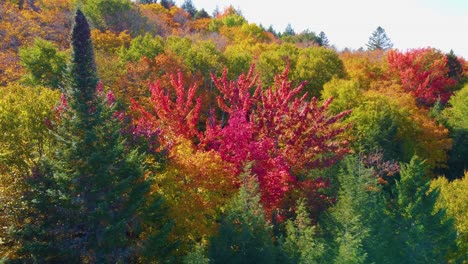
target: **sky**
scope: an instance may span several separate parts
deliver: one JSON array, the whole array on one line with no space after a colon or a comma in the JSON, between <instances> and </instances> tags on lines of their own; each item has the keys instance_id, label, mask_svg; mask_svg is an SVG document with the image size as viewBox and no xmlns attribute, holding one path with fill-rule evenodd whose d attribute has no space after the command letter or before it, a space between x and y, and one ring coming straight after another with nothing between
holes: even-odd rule
<instances>
[{"instance_id":1,"label":"sky","mask_svg":"<svg viewBox=\"0 0 468 264\"><path fill-rule=\"evenodd\" d=\"M324 31L328 38L330 43L340 50L346 48L355 49L364 48L372 32L380 25L384 29L396 48L403 51L414 48L432 47L448 53L451 49L458 55L468 59L468 0L324 0L284 0L280 1L270 0L191 0L197 9L204 8L210 15L217 6L221 11L230 5L241 11L245 18L251 23L262 24L267 29L271 24L276 31L283 32L287 25L291 24L296 33L308 29L318 34L320 31ZM175 0L179 7L185 0Z\"/></svg>"}]
</instances>

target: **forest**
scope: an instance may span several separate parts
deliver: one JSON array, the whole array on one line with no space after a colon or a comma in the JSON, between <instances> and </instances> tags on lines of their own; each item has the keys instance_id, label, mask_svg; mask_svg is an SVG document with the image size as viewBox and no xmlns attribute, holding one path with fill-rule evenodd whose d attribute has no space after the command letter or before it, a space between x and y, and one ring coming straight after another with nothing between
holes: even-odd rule
<instances>
[{"instance_id":1,"label":"forest","mask_svg":"<svg viewBox=\"0 0 468 264\"><path fill-rule=\"evenodd\" d=\"M454 52L445 53L435 47L397 50L381 26L371 33L366 49L337 51L324 33L307 30L297 33L290 25L282 32L247 21L240 10L230 7L210 13L187 0L179 7L172 0L0 0L0 263L361 263L468 263L468 62Z\"/></svg>"}]
</instances>

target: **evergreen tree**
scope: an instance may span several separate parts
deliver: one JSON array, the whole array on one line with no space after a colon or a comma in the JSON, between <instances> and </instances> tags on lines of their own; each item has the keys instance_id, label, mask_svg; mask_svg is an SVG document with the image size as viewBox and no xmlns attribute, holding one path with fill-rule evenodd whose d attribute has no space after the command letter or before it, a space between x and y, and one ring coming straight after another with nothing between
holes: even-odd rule
<instances>
[{"instance_id":1,"label":"evergreen tree","mask_svg":"<svg viewBox=\"0 0 468 264\"><path fill-rule=\"evenodd\" d=\"M79 9L75 17L75 23L72 33L72 45L73 49L69 85L65 91L68 103L62 103L61 120L55 131L58 142L55 155L43 161L29 181L31 185L31 191L25 194L26 202L31 209L29 217L32 221L19 234L24 242L18 261L22 263L124 263L135 262L141 256L156 257L163 258L171 248L165 240L170 227L164 219L161 199L149 193L150 181L144 177L142 163L142 154L129 147L121 133L121 121L113 116L116 109L111 96L107 97L96 89L98 81L88 23ZM150 220L151 227L146 226Z\"/></svg>"},{"instance_id":2,"label":"evergreen tree","mask_svg":"<svg viewBox=\"0 0 468 264\"><path fill-rule=\"evenodd\" d=\"M319 46L329 47L330 46L329 41L326 35L322 30L319 34L318 38L318 42Z\"/></svg>"},{"instance_id":3,"label":"evergreen tree","mask_svg":"<svg viewBox=\"0 0 468 264\"><path fill-rule=\"evenodd\" d=\"M194 20L195 19L210 18L210 16L206 11L206 10L202 8L203 9L198 10L194 16Z\"/></svg>"},{"instance_id":4,"label":"evergreen tree","mask_svg":"<svg viewBox=\"0 0 468 264\"><path fill-rule=\"evenodd\" d=\"M456 55L454 53L452 49L447 55L446 53L447 61L447 65L449 70L448 75L449 77L455 79L458 83L462 78L464 74L463 67L463 66Z\"/></svg>"},{"instance_id":5,"label":"evergreen tree","mask_svg":"<svg viewBox=\"0 0 468 264\"><path fill-rule=\"evenodd\" d=\"M233 200L220 224L218 235L212 238L210 242L209 253L210 263L274 263L275 258L274 251L274 247L267 225L264 215L264 211L261 205L258 183L256 177L250 174L250 164L241 177L243 183L238 194Z\"/></svg>"},{"instance_id":6,"label":"evergreen tree","mask_svg":"<svg viewBox=\"0 0 468 264\"><path fill-rule=\"evenodd\" d=\"M292 25L288 23L288 24L285 29L283 35L286 36L294 36L296 34L293 28L292 29Z\"/></svg>"},{"instance_id":7,"label":"evergreen tree","mask_svg":"<svg viewBox=\"0 0 468 264\"><path fill-rule=\"evenodd\" d=\"M367 44L368 50L385 50L389 49L393 47L393 45L390 39L386 34L385 30L381 27L379 26L372 34Z\"/></svg>"},{"instance_id":8,"label":"evergreen tree","mask_svg":"<svg viewBox=\"0 0 468 264\"><path fill-rule=\"evenodd\" d=\"M445 214L445 210L435 210L435 204L439 194L438 190L430 191L430 183L429 179L425 178L425 166L417 157L413 157L410 163L401 166L401 180L396 183L394 198L391 202L390 215L393 225L393 233L391 246L389 250L393 263L446 263L447 259L448 253L455 248L456 233L453 223L453 219L446 220Z\"/></svg>"},{"instance_id":9,"label":"evergreen tree","mask_svg":"<svg viewBox=\"0 0 468 264\"><path fill-rule=\"evenodd\" d=\"M195 15L197 12L197 10L193 4L191 0L185 0L181 7L184 10L188 13L189 13L192 18L196 16Z\"/></svg>"},{"instance_id":10,"label":"evergreen tree","mask_svg":"<svg viewBox=\"0 0 468 264\"><path fill-rule=\"evenodd\" d=\"M169 9L174 6L175 6L175 2L172 0L161 0L160 3L164 8Z\"/></svg>"},{"instance_id":11,"label":"evergreen tree","mask_svg":"<svg viewBox=\"0 0 468 264\"><path fill-rule=\"evenodd\" d=\"M138 0L137 2L140 4L148 4L157 3L157 0Z\"/></svg>"},{"instance_id":12,"label":"evergreen tree","mask_svg":"<svg viewBox=\"0 0 468 264\"><path fill-rule=\"evenodd\" d=\"M286 236L284 240L281 244L282 248L286 255L288 263L318 263L324 252L324 246L316 237L316 227L312 223L309 214L306 209L306 200L299 200L297 204L296 217L294 221L288 220L285 227L286 231ZM282 261L283 264L286 261Z\"/></svg>"}]
</instances>

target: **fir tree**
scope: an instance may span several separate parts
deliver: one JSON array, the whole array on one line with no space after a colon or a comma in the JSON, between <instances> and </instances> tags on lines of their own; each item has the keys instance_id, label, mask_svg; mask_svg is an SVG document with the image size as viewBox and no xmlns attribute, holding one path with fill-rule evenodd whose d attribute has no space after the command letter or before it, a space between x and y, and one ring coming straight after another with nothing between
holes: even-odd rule
<instances>
[{"instance_id":1,"label":"fir tree","mask_svg":"<svg viewBox=\"0 0 468 264\"><path fill-rule=\"evenodd\" d=\"M367 44L368 50L385 50L389 49L393 47L393 45L390 39L386 34L385 30L381 27L379 26L372 34Z\"/></svg>"},{"instance_id":2,"label":"fir tree","mask_svg":"<svg viewBox=\"0 0 468 264\"><path fill-rule=\"evenodd\" d=\"M121 133L122 128L120 119L114 117L115 105L111 96L106 97L103 93L96 90L98 81L88 23L79 9L76 14L74 27L72 33L73 58L71 64L69 87L65 90L68 103L62 105L61 121L54 132L57 136L56 154L43 161L29 181L31 185L31 191L25 194L26 202L31 209L30 218L34 219L19 233L24 242L18 261L24 263L126 263L137 261L141 256L164 257L171 248L165 239L170 227L164 219L161 198L149 194L150 181L144 177L142 163L142 154L129 147ZM146 225L151 221L151 229Z\"/></svg>"},{"instance_id":3,"label":"fir tree","mask_svg":"<svg viewBox=\"0 0 468 264\"><path fill-rule=\"evenodd\" d=\"M250 174L250 166L247 167L244 174L240 176L243 182L238 194L233 200L227 212L220 225L218 235L212 238L210 242L209 253L210 263L274 263L275 258L274 251L274 247L267 225L264 215L264 211L261 205L257 179Z\"/></svg>"},{"instance_id":4,"label":"fir tree","mask_svg":"<svg viewBox=\"0 0 468 264\"><path fill-rule=\"evenodd\" d=\"M296 34L291 24L288 24L285 29L283 35L286 36L292 36L296 35Z\"/></svg>"},{"instance_id":5,"label":"fir tree","mask_svg":"<svg viewBox=\"0 0 468 264\"><path fill-rule=\"evenodd\" d=\"M446 53L447 61L447 66L449 70L447 75L451 78L452 78L458 82L461 80L464 74L463 66L458 58L453 51L452 49L447 55Z\"/></svg>"},{"instance_id":6,"label":"fir tree","mask_svg":"<svg viewBox=\"0 0 468 264\"><path fill-rule=\"evenodd\" d=\"M197 12L197 10L193 4L191 0L185 0L181 7L184 10L193 18Z\"/></svg>"},{"instance_id":7,"label":"fir tree","mask_svg":"<svg viewBox=\"0 0 468 264\"><path fill-rule=\"evenodd\" d=\"M429 179L425 178L425 165L415 156L408 165L401 165L401 180L396 185L394 199L391 204L390 214L393 224L393 240L389 252L394 263L445 263L449 252L455 248L456 233L453 223L453 219L446 220L445 214L445 210L435 210L435 204L439 194L438 190L430 191L430 183Z\"/></svg>"},{"instance_id":8,"label":"fir tree","mask_svg":"<svg viewBox=\"0 0 468 264\"><path fill-rule=\"evenodd\" d=\"M316 227L312 223L309 214L306 209L307 202L302 199L297 202L296 216L294 221L288 220L285 226L286 236L281 244L283 250L287 257L287 261L281 261L282 263L286 262L291 263L318 263L324 252L324 245L316 238Z\"/></svg>"},{"instance_id":9,"label":"fir tree","mask_svg":"<svg viewBox=\"0 0 468 264\"><path fill-rule=\"evenodd\" d=\"M330 46L329 41L326 35L322 30L319 34L318 38L318 42L319 46L329 47Z\"/></svg>"},{"instance_id":10,"label":"fir tree","mask_svg":"<svg viewBox=\"0 0 468 264\"><path fill-rule=\"evenodd\" d=\"M161 0L160 3L164 8L169 9L174 6L175 6L175 2L172 0Z\"/></svg>"},{"instance_id":11,"label":"fir tree","mask_svg":"<svg viewBox=\"0 0 468 264\"><path fill-rule=\"evenodd\" d=\"M203 9L198 10L194 16L194 20L195 19L210 18L210 16L206 11L206 10L202 8Z\"/></svg>"}]
</instances>

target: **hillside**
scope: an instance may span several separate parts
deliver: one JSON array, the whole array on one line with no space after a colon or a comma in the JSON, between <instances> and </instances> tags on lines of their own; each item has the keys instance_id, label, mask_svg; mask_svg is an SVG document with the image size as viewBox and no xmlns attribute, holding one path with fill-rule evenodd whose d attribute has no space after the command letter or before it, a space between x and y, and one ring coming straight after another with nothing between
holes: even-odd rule
<instances>
[{"instance_id":1,"label":"hillside","mask_svg":"<svg viewBox=\"0 0 468 264\"><path fill-rule=\"evenodd\" d=\"M169 1L91 0L8 0L0 2L0 183L0 262L11 263L423 263L465 263L468 244L466 216L468 164L468 62L452 53L446 54L434 47L403 50L392 49L391 40L380 26L370 36L367 49L337 51L324 32L307 31L296 33L290 26L283 33L250 22L233 7L210 14L187 1L180 7Z\"/></svg>"}]
</instances>

